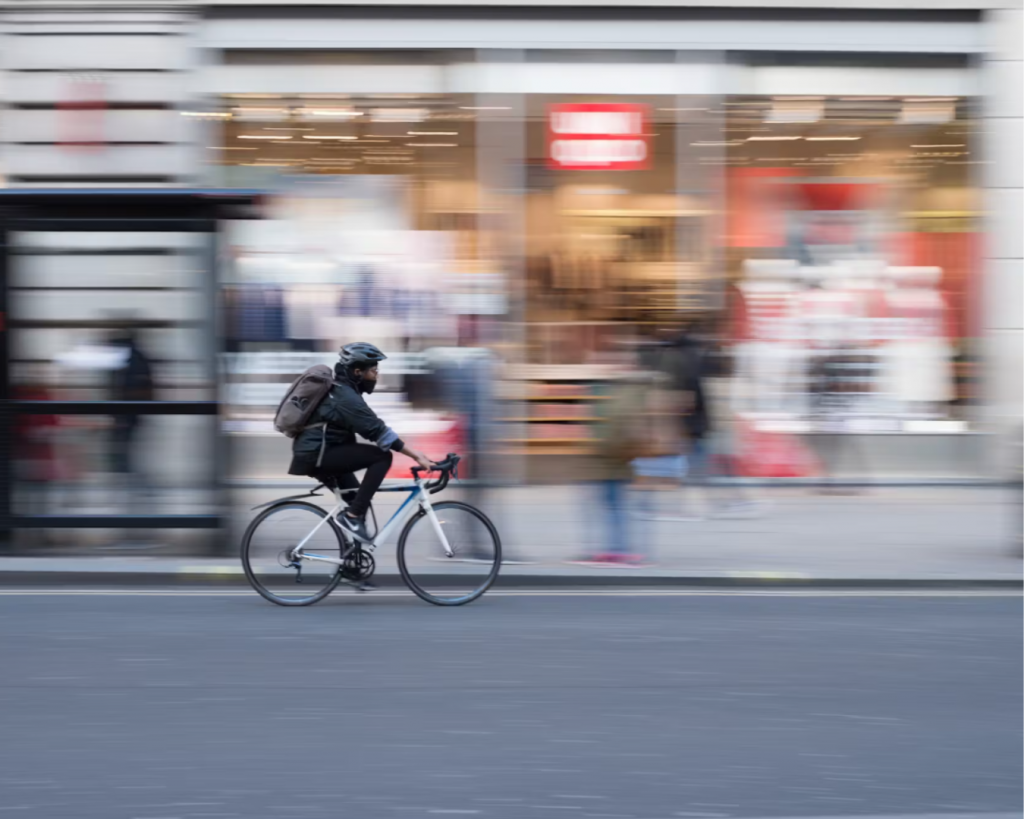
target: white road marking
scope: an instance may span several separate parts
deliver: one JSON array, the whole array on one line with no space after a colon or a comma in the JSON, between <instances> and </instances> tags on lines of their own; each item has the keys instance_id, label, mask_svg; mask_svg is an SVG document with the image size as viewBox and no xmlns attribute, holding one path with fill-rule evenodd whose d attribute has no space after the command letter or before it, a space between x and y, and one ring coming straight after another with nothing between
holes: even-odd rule
<instances>
[{"instance_id":1,"label":"white road marking","mask_svg":"<svg viewBox=\"0 0 1024 819\"><path fill-rule=\"evenodd\" d=\"M858 597L878 598L899 597L989 597L1020 598L1024 591L1017 589L851 589L847 588L793 589L638 589L495 589L487 592L482 599L494 597L732 597L739 596L770 597ZM62 589L0 589L0 597L35 596L228 597L247 597L259 599L254 591L247 589L164 589L158 588ZM394 597L415 599L411 592L403 589L389 589L351 595L357 599Z\"/></svg>"},{"instance_id":2,"label":"white road marking","mask_svg":"<svg viewBox=\"0 0 1024 819\"><path fill-rule=\"evenodd\" d=\"M1021 813L1003 812L972 812L970 813L903 814L868 815L838 816L830 815L793 817L774 817L770 819L1021 819ZM676 816L686 816L691 814L677 812Z\"/></svg>"}]
</instances>

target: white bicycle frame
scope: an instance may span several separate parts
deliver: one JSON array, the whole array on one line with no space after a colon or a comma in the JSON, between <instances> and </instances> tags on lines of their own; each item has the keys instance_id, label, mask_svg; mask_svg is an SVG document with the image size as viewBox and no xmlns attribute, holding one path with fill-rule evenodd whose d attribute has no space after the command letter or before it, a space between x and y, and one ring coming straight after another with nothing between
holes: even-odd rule
<instances>
[{"instance_id":1,"label":"white bicycle frame","mask_svg":"<svg viewBox=\"0 0 1024 819\"><path fill-rule=\"evenodd\" d=\"M364 538L338 525L348 546L341 559L303 552L305 545L316 533L322 527L330 521L336 521L338 515L347 505L338 489L332 490L338 502L330 511L291 552L292 559L300 558L307 560L342 565L350 552L356 547L352 540L357 540L373 548L384 542L393 531L401 526L415 513L417 507L425 513L439 539L447 557L452 557L454 553L437 516L431 505L425 479L417 477L412 485L393 487L382 487L379 491L410 491L409 495L384 526L371 538Z\"/></svg>"}]
</instances>

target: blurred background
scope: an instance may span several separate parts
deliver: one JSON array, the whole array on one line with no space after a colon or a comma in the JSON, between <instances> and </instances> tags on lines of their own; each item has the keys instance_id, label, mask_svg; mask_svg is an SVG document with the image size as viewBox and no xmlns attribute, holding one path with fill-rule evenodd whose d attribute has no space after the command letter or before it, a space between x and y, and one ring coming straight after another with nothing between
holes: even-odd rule
<instances>
[{"instance_id":1,"label":"blurred background","mask_svg":"<svg viewBox=\"0 0 1024 819\"><path fill-rule=\"evenodd\" d=\"M707 523L719 515L763 518L779 544L820 538L831 523L821 492L853 494L840 513L907 536L929 531L988 556L1019 553L1019 482L1022 393L1020 4L991 2L668 4L661 8L385 7L210 2L3 4L0 52L4 377L9 468L0 485L0 513L8 554L87 554L108 549L208 555L231 554L251 505L308 483L286 477L290 441L272 431L272 416L287 384L312 363L333 363L341 342L370 340L390 355L371 405L406 439L427 453L466 452L465 488L503 519L513 551L532 561L605 555L603 521L587 521L588 483L613 481L642 498L633 543L652 564L684 559L688 540L742 550L752 531ZM90 401L150 402L107 413ZM902 552L910 562L928 559L927 546ZM626 453L609 441L637 438Z\"/></svg>"}]
</instances>

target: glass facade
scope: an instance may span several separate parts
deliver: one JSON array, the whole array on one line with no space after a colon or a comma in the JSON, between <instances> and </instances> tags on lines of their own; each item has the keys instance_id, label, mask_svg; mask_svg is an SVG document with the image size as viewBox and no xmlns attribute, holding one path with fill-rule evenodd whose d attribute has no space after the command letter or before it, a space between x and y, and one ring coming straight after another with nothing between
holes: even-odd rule
<instances>
[{"instance_id":1,"label":"glass facade","mask_svg":"<svg viewBox=\"0 0 1024 819\"><path fill-rule=\"evenodd\" d=\"M500 79L471 93L432 93L246 94L221 97L209 113L222 134L209 150L221 182L274 190L270 221L232 233L226 299L229 357L248 372L257 353L294 354L263 375L278 387L254 388L252 372L234 389L236 417L265 428L272 396L296 363L332 352L341 338L367 337L406 357L388 398L428 430L447 429L441 404L417 383L438 352L485 342L504 362L501 390L518 405L500 414L516 422L500 435L511 453L586 453L592 438L587 404L625 343L657 347L686 326L703 328L723 363L720 400L737 427L753 435L810 432L953 432L969 428L978 328L978 154L975 101L962 96L908 96L670 93L697 70L675 53L588 55L589 64L558 53L522 52L517 61L491 64ZM592 93L586 68L605 78L622 75L615 93ZM371 64L363 66L368 87L379 87ZM403 61L436 67L442 58Z\"/></svg>"}]
</instances>

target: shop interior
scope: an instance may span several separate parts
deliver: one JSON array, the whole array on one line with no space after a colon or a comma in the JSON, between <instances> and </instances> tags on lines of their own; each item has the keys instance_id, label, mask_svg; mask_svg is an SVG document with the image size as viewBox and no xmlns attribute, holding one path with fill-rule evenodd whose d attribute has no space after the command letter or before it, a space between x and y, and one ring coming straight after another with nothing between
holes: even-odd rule
<instances>
[{"instance_id":1,"label":"shop interior","mask_svg":"<svg viewBox=\"0 0 1024 819\"><path fill-rule=\"evenodd\" d=\"M604 97L527 94L514 106L492 106L472 94L264 95L225 96L215 112L223 136L209 151L227 184L287 191L299 179L390 178L386 220L372 224L374 186L340 187L330 195L293 197L320 225L319 244L332 246L331 284L364 294L348 315L379 320L389 297L365 298L364 281L350 272L369 258L425 292L442 321L393 313L377 326L389 346L410 353L465 344L467 320L484 315L501 319L506 329L492 338L507 365L502 392L513 403L500 414L510 423L502 437L510 452L586 453L593 442L594 403L623 343L660 338L689 316L714 314L717 331L737 355L728 400L734 413L770 427L782 416L790 429L809 423L808 349L825 341L863 359L864 400L856 408L858 431L967 428L973 389L973 341L977 317L978 157L974 100L949 97L709 97L631 96L628 103L643 111L645 157L633 166L575 168L552 159L552 118L561 106L606 106ZM520 197L488 193L480 172L495 155L480 122L521 131ZM245 339L235 350L330 350L338 331L337 321L307 338ZM894 323L928 329L910 338ZM290 238L288 254L314 252ZM780 338L789 346L780 366Z\"/></svg>"}]
</instances>

